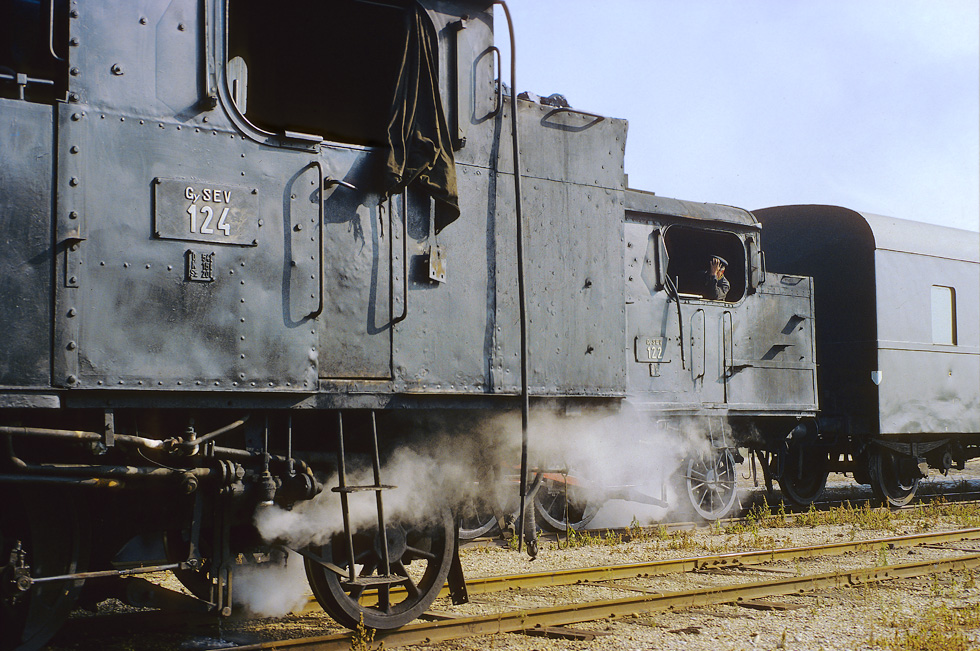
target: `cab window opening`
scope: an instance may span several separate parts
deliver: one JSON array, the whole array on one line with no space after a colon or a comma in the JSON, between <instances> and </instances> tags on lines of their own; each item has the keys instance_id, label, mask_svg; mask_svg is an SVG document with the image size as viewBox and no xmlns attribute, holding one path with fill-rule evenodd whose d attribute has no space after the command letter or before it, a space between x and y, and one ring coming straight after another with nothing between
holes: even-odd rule
<instances>
[{"instance_id":1,"label":"cab window opening","mask_svg":"<svg viewBox=\"0 0 980 651\"><path fill-rule=\"evenodd\" d=\"M697 297L716 300L705 288L710 275L712 258L719 258L728 264L723 273L730 286L723 302L737 302L744 296L746 285L744 243L735 233L673 225L664 230L664 241L668 256L667 277L676 284L678 292L692 298Z\"/></svg>"},{"instance_id":2,"label":"cab window opening","mask_svg":"<svg viewBox=\"0 0 980 651\"><path fill-rule=\"evenodd\" d=\"M352 0L297 0L276 5L274 12L261 0L230 0L228 15L228 69L229 87L240 111L255 126L274 133L293 131L318 135L328 140L359 145L378 146L387 144L387 129L406 38L406 11L398 5L408 6L408 2L369 3Z\"/></svg>"},{"instance_id":3,"label":"cab window opening","mask_svg":"<svg viewBox=\"0 0 980 651\"><path fill-rule=\"evenodd\" d=\"M0 97L52 104L65 99L67 91L68 0L0 0L0 62Z\"/></svg>"}]
</instances>

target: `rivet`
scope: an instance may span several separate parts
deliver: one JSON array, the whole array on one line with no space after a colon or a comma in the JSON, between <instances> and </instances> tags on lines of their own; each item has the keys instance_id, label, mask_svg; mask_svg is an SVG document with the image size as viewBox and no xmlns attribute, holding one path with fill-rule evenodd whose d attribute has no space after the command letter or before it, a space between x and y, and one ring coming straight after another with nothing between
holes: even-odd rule
<instances>
[{"instance_id":1,"label":"rivet","mask_svg":"<svg viewBox=\"0 0 980 651\"><path fill-rule=\"evenodd\" d=\"M67 312L67 316L70 318L76 316L77 312L75 308L70 308Z\"/></svg>"},{"instance_id":2,"label":"rivet","mask_svg":"<svg viewBox=\"0 0 980 651\"><path fill-rule=\"evenodd\" d=\"M185 31L185 26L183 23L179 23L177 27L179 31Z\"/></svg>"},{"instance_id":3,"label":"rivet","mask_svg":"<svg viewBox=\"0 0 980 651\"><path fill-rule=\"evenodd\" d=\"M76 146L71 146L69 151L70 151L71 154L76 154L79 152L79 148Z\"/></svg>"},{"instance_id":4,"label":"rivet","mask_svg":"<svg viewBox=\"0 0 980 651\"><path fill-rule=\"evenodd\" d=\"M144 17L140 17L139 22L141 23L139 24L146 25L147 23L147 19Z\"/></svg>"},{"instance_id":5,"label":"rivet","mask_svg":"<svg viewBox=\"0 0 980 651\"><path fill-rule=\"evenodd\" d=\"M77 377L73 375L69 375L67 378L67 383L70 384L74 384L78 382L78 381Z\"/></svg>"},{"instance_id":6,"label":"rivet","mask_svg":"<svg viewBox=\"0 0 980 651\"><path fill-rule=\"evenodd\" d=\"M77 67L72 67L70 70L70 75L74 76L78 76L80 72L79 68Z\"/></svg>"},{"instance_id":7,"label":"rivet","mask_svg":"<svg viewBox=\"0 0 980 651\"><path fill-rule=\"evenodd\" d=\"M76 37L72 37L68 43L72 46L78 46L79 44L79 39Z\"/></svg>"},{"instance_id":8,"label":"rivet","mask_svg":"<svg viewBox=\"0 0 980 651\"><path fill-rule=\"evenodd\" d=\"M72 275L69 279L69 284L73 285L77 283L77 277L73 276Z\"/></svg>"},{"instance_id":9,"label":"rivet","mask_svg":"<svg viewBox=\"0 0 980 651\"><path fill-rule=\"evenodd\" d=\"M69 214L69 218L72 219L76 219L78 218L78 214L77 211L71 211Z\"/></svg>"},{"instance_id":10,"label":"rivet","mask_svg":"<svg viewBox=\"0 0 980 651\"><path fill-rule=\"evenodd\" d=\"M79 184L79 179L76 177L71 177L70 182L69 180L69 185L73 187L77 187Z\"/></svg>"},{"instance_id":11,"label":"rivet","mask_svg":"<svg viewBox=\"0 0 980 651\"><path fill-rule=\"evenodd\" d=\"M77 102L79 98L78 94L73 92L69 94L69 100L73 102Z\"/></svg>"},{"instance_id":12,"label":"rivet","mask_svg":"<svg viewBox=\"0 0 980 651\"><path fill-rule=\"evenodd\" d=\"M67 345L67 349L70 350L75 350L76 346L76 342L72 341L69 341Z\"/></svg>"}]
</instances>

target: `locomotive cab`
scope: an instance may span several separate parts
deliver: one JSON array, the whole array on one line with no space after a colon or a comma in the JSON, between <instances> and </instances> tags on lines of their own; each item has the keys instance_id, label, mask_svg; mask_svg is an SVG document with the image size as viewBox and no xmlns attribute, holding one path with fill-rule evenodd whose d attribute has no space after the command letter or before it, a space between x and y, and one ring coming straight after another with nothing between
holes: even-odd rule
<instances>
[{"instance_id":1,"label":"locomotive cab","mask_svg":"<svg viewBox=\"0 0 980 651\"><path fill-rule=\"evenodd\" d=\"M765 272L762 245L763 232L751 212L727 206L680 201L630 189L628 194L625 227L629 401L642 411L705 436L709 445L688 457L680 473L688 479L677 500L690 503L697 516L712 519L728 514L736 500L735 477L740 445L768 456L764 470L788 485L795 473L784 470L786 435L803 423L813 422L818 408L813 332L812 280L805 276ZM724 274L731 286L722 301L704 291L706 279L712 257L722 257L729 263ZM801 503L814 498L822 484L793 492ZM698 477L725 477L708 483Z\"/></svg>"}]
</instances>

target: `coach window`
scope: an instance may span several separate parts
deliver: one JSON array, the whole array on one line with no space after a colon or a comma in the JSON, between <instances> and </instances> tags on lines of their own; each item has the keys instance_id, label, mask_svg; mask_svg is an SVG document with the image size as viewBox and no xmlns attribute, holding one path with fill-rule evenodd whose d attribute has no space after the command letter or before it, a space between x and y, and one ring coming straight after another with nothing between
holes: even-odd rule
<instances>
[{"instance_id":1,"label":"coach window","mask_svg":"<svg viewBox=\"0 0 980 651\"><path fill-rule=\"evenodd\" d=\"M731 286L724 302L737 302L744 296L746 285L745 260L745 250L743 242L735 233L674 225L665 229L664 238L668 256L667 275L670 281L676 284L678 292L684 297L693 298L703 297L711 258L719 257L729 262L725 274Z\"/></svg>"},{"instance_id":2,"label":"coach window","mask_svg":"<svg viewBox=\"0 0 980 651\"><path fill-rule=\"evenodd\" d=\"M272 5L264 0L228 0L227 67L228 86L240 112L254 125L272 133L301 132L340 142L363 145L386 145L387 129L406 36L406 8L410 4L404 0L365 2L354 0L296 0Z\"/></svg>"},{"instance_id":3,"label":"coach window","mask_svg":"<svg viewBox=\"0 0 980 651\"><path fill-rule=\"evenodd\" d=\"M931 293L932 337L933 343L937 344L956 345L957 341L956 324L956 314L955 291L952 287L933 285Z\"/></svg>"}]
</instances>

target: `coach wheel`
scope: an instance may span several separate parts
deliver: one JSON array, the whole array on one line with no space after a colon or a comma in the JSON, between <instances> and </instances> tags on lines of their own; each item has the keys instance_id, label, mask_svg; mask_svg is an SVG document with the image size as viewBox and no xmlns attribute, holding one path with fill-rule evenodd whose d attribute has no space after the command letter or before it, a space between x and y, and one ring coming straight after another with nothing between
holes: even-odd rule
<instances>
[{"instance_id":1,"label":"coach wheel","mask_svg":"<svg viewBox=\"0 0 980 651\"><path fill-rule=\"evenodd\" d=\"M21 651L40 648L57 632L69 615L82 588L82 581L60 581L38 584L23 590L18 589L18 578L52 576L80 572L85 561L87 546L82 536L81 516L64 493L34 487L29 491L4 491L0 496L3 506L0 510L0 587L0 649Z\"/></svg>"},{"instance_id":2,"label":"coach wheel","mask_svg":"<svg viewBox=\"0 0 980 651\"><path fill-rule=\"evenodd\" d=\"M387 526L385 531L390 569L383 568L383 546L377 527L356 531L353 536L355 580L350 579L347 542L343 534L335 535L327 545L310 547L305 561L307 576L315 597L323 609L341 625L355 629L363 619L364 626L384 630L398 628L419 617L437 597L446 580L453 557L455 523L449 511L445 510L432 521L419 525L395 524Z\"/></svg>"},{"instance_id":3,"label":"coach wheel","mask_svg":"<svg viewBox=\"0 0 980 651\"><path fill-rule=\"evenodd\" d=\"M783 458L782 471L777 480L784 497L793 504L802 507L807 507L819 498L825 488L829 473L823 455L819 455L811 459L804 459L803 450L798 446L790 445L782 454Z\"/></svg>"},{"instance_id":4,"label":"coach wheel","mask_svg":"<svg viewBox=\"0 0 980 651\"><path fill-rule=\"evenodd\" d=\"M698 516L706 520L718 520L730 514L736 504L737 496L737 473L735 457L731 448L713 448L689 457L683 467L682 488L687 495L688 501Z\"/></svg>"},{"instance_id":5,"label":"coach wheel","mask_svg":"<svg viewBox=\"0 0 980 651\"><path fill-rule=\"evenodd\" d=\"M577 531L584 529L594 518L598 511L600 505L588 495L587 489L575 484L567 485L561 481L546 479L535 495L536 514L539 524L544 528L551 531L564 531L568 528Z\"/></svg>"},{"instance_id":6,"label":"coach wheel","mask_svg":"<svg viewBox=\"0 0 980 651\"><path fill-rule=\"evenodd\" d=\"M871 450L868 456L868 471L873 492L878 501L891 507L896 508L906 506L914 499L921 477L914 476L907 469L900 456L886 449Z\"/></svg>"}]
</instances>

